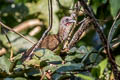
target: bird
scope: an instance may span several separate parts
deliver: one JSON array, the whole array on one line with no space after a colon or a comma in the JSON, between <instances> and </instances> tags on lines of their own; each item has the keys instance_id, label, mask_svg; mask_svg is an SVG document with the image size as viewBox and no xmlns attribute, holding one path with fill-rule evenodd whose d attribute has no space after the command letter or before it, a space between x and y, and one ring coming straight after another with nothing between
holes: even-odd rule
<instances>
[{"instance_id":1,"label":"bird","mask_svg":"<svg viewBox=\"0 0 120 80\"><path fill-rule=\"evenodd\" d=\"M60 22L58 33L58 34L49 35L45 37L43 41L42 41L40 46L39 44L39 48L46 48L53 51L54 50L59 46L59 44L64 42L68 37L68 36L73 24L73 23L77 22L72 18L74 17L65 16L67 17L63 17Z\"/></svg>"},{"instance_id":2,"label":"bird","mask_svg":"<svg viewBox=\"0 0 120 80\"><path fill-rule=\"evenodd\" d=\"M60 21L58 32L57 34L48 35L43 39L41 43L38 47L39 48L46 48L52 51L53 51L62 43L67 39L70 31L72 27L73 23L77 22L76 21L73 17L69 16L64 16L66 17L63 17ZM27 52L25 52L24 56L23 54L24 58L27 57L36 44L34 45L29 49L28 48Z\"/></svg>"}]
</instances>

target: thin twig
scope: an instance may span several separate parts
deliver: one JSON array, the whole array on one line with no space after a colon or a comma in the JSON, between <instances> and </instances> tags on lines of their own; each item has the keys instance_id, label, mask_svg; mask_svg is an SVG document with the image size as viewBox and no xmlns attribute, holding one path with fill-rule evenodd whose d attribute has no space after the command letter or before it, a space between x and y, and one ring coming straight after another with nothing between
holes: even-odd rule
<instances>
[{"instance_id":1,"label":"thin twig","mask_svg":"<svg viewBox=\"0 0 120 80\"><path fill-rule=\"evenodd\" d=\"M29 33L30 36L33 36L37 34L41 31L41 27L40 26L36 26L36 27L32 29Z\"/></svg>"},{"instance_id":2,"label":"thin twig","mask_svg":"<svg viewBox=\"0 0 120 80\"><path fill-rule=\"evenodd\" d=\"M78 8L77 10L78 6L78 3L76 3L74 7L77 9L75 10L71 13L71 17L75 19L76 21L76 23L73 24L68 36L68 37L64 44L62 52L63 51L65 50L63 49L66 49L72 36L72 35L77 24L77 17L78 15L77 16Z\"/></svg>"},{"instance_id":3,"label":"thin twig","mask_svg":"<svg viewBox=\"0 0 120 80\"><path fill-rule=\"evenodd\" d=\"M35 50L36 49L37 49L39 45L40 45L43 40L47 35L52 28L53 22L53 15L52 11L53 13L52 6L52 0L48 0L48 4L49 16L49 27L48 28L44 33L40 39L37 43L38 44L35 44L31 51L28 53L26 54L29 54L27 58L27 59L24 60L29 60L30 59L32 55ZM31 48L30 47L30 49L31 49Z\"/></svg>"},{"instance_id":4,"label":"thin twig","mask_svg":"<svg viewBox=\"0 0 120 80\"><path fill-rule=\"evenodd\" d=\"M46 74L46 72L42 72L42 74L40 80L44 80L44 78Z\"/></svg>"},{"instance_id":5,"label":"thin twig","mask_svg":"<svg viewBox=\"0 0 120 80\"><path fill-rule=\"evenodd\" d=\"M92 21L90 19L86 18L81 21L83 22L77 31L74 35L68 46L68 49L70 49L80 38L83 33L88 27L88 24Z\"/></svg>"},{"instance_id":6,"label":"thin twig","mask_svg":"<svg viewBox=\"0 0 120 80\"><path fill-rule=\"evenodd\" d=\"M74 23L70 32L67 40L65 44L64 45L62 52L67 51L66 49L67 49L71 39L73 35L74 31L76 27L77 26L81 24L84 20L83 20L79 22L78 22L77 18L80 10L79 6L80 8L80 4L81 3L77 2L74 7L75 9L71 15L72 18L75 18L76 22L77 23Z\"/></svg>"},{"instance_id":7,"label":"thin twig","mask_svg":"<svg viewBox=\"0 0 120 80\"><path fill-rule=\"evenodd\" d=\"M114 33L117 27L116 25L115 27L115 25L117 21L120 16L120 12L119 12L114 21L109 32L108 37L108 43L109 45L111 41Z\"/></svg>"},{"instance_id":8,"label":"thin twig","mask_svg":"<svg viewBox=\"0 0 120 80\"><path fill-rule=\"evenodd\" d=\"M2 26L3 27L17 34L28 41L33 44L34 44L36 43L27 38L23 35L17 32L3 23L0 21L0 23Z\"/></svg>"},{"instance_id":9,"label":"thin twig","mask_svg":"<svg viewBox=\"0 0 120 80\"><path fill-rule=\"evenodd\" d=\"M75 18L76 22L76 24L75 22L69 34L70 38L71 37L75 28L77 24L77 19L79 10L78 9L78 3L76 3L75 6L76 10L71 14L71 17ZM75 15L75 13L76 13L76 14Z\"/></svg>"},{"instance_id":10,"label":"thin twig","mask_svg":"<svg viewBox=\"0 0 120 80\"><path fill-rule=\"evenodd\" d=\"M115 25L117 21L120 16L120 12L119 12L114 21L110 30L109 35L108 33L108 37L107 40L108 38L107 43L108 52L110 53L110 49L111 49L110 43L112 39L112 38L117 26L115 26ZM120 66L116 64L119 68ZM117 73L116 75L118 75ZM120 75L120 72L119 73Z\"/></svg>"},{"instance_id":11,"label":"thin twig","mask_svg":"<svg viewBox=\"0 0 120 80\"><path fill-rule=\"evenodd\" d=\"M85 59L89 59L87 58L92 54L93 48L91 51L87 52L87 53L81 61L81 63L83 63L87 60Z\"/></svg>"},{"instance_id":12,"label":"thin twig","mask_svg":"<svg viewBox=\"0 0 120 80\"><path fill-rule=\"evenodd\" d=\"M3 27L2 30L4 33L6 38L7 38L10 48L10 61L12 61L13 55L13 51L12 44L8 36L6 31L5 31Z\"/></svg>"}]
</instances>

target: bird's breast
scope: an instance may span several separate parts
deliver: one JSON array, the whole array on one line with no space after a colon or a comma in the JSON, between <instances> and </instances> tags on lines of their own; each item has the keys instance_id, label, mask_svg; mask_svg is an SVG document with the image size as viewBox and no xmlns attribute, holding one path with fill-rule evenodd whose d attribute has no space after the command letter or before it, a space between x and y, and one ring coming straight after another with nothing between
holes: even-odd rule
<instances>
[{"instance_id":1,"label":"bird's breast","mask_svg":"<svg viewBox=\"0 0 120 80\"><path fill-rule=\"evenodd\" d=\"M40 48L46 48L52 50L56 49L60 43L58 36L59 35L54 34L56 35L50 35L46 36L39 47Z\"/></svg>"}]
</instances>

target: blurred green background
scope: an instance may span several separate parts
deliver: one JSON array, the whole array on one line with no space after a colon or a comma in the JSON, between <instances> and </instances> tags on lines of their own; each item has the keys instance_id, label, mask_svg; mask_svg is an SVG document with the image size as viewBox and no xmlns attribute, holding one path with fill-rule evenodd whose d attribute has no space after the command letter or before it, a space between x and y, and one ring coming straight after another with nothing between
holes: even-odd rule
<instances>
[{"instance_id":1,"label":"blurred green background","mask_svg":"<svg viewBox=\"0 0 120 80\"><path fill-rule=\"evenodd\" d=\"M72 80L93 80L98 79L105 80L109 80L108 78L112 76L111 71L110 65L108 64L107 63L106 55L101 51L102 45L98 35L95 31L93 27L92 26L94 25L90 25L90 28L80 41L75 45L75 47L70 50L69 53L72 53L66 56L65 61L68 61L64 64L60 64L56 65L59 67L54 67L49 66L47 61L45 60L54 61L62 61L62 60L59 55L53 55L55 54L51 51L47 50L46 49L45 56L49 56L44 58L39 60L35 58L32 62L26 63L27 66L25 69L21 62L18 62L13 69L11 73L10 70L12 64L9 59L11 51L10 45L8 44L8 40L6 39L5 34L7 34L11 42L14 55L16 60L20 60L19 56L20 57L19 53L25 51L32 46L32 44L14 33L9 31L1 26L0 27L0 76L0 80L40 80L43 70L43 72L50 69L52 72L52 76L51 76L53 80L58 80L56 79L64 80L68 78ZM0 0L0 21L17 31L24 35L28 38L35 42L40 39L44 31L48 28L49 24L48 0ZM98 20L101 25L101 27L107 37L108 35L111 27L113 23L115 18L120 10L120 0L86 0L86 1L92 8L95 14L95 16ZM67 8L71 9L75 7L74 6L78 0L59 0L60 4L59 5L58 0L52 0L53 6L53 26L51 32L50 30L50 34L57 34L60 20L63 16L70 16L70 14L74 11ZM113 36L111 36L112 40L111 42L111 46L120 43L120 19L118 19L115 26L116 26L115 31ZM116 58L116 62L120 65L120 45L117 45L113 50L113 54ZM85 14L80 15L78 12L78 16L77 18L78 22L82 20L85 15ZM73 72L73 73L64 75L62 74L57 74L60 72ZM43 69L41 72L41 65L45 67ZM78 25L76 29L74 32L80 27ZM36 69L35 67L36 65L40 66ZM27 65L32 66L31 69ZM47 80L46 76L43 80ZM82 63L83 59L85 59L86 60ZM75 71L79 72L78 73L74 73ZM4 28L5 32L2 32Z\"/></svg>"}]
</instances>

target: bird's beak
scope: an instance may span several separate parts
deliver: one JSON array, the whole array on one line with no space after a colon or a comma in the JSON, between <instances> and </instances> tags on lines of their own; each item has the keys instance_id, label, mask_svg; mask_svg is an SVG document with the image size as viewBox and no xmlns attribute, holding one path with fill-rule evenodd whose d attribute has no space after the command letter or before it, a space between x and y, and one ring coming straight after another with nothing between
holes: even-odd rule
<instances>
[{"instance_id":1,"label":"bird's beak","mask_svg":"<svg viewBox=\"0 0 120 80\"><path fill-rule=\"evenodd\" d=\"M72 20L67 21L70 23L76 23L76 20L70 19Z\"/></svg>"}]
</instances>

